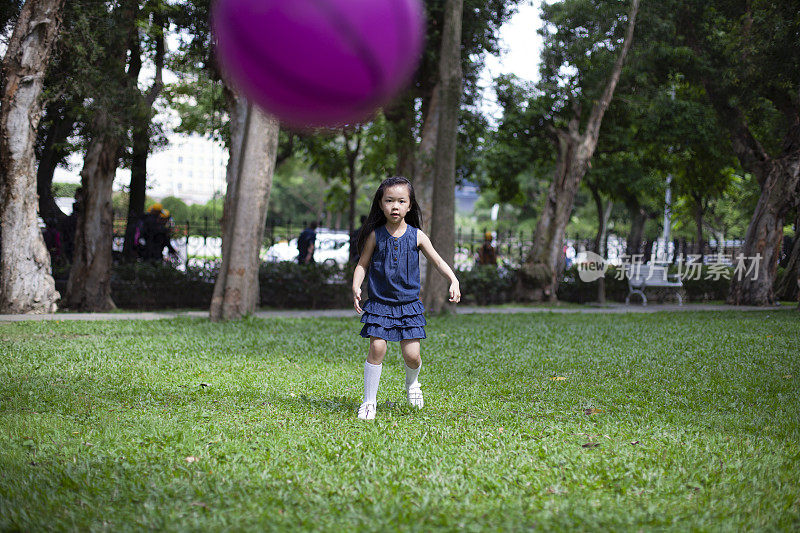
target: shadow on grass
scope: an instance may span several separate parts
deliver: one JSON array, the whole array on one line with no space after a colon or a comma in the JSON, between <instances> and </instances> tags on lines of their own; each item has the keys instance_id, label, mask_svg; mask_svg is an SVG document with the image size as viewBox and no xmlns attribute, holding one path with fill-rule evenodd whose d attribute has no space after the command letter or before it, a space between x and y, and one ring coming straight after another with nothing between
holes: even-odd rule
<instances>
[{"instance_id":1,"label":"shadow on grass","mask_svg":"<svg viewBox=\"0 0 800 533\"><path fill-rule=\"evenodd\" d=\"M301 409L318 413L337 413L349 417L355 417L361 402L357 400L353 400L352 396L314 397L303 393L295 396L272 396L266 400L272 404L281 406L290 411L297 411ZM383 416L387 414L398 417L412 416L424 412L414 408L404 400L387 400L379 403L378 408Z\"/></svg>"}]
</instances>

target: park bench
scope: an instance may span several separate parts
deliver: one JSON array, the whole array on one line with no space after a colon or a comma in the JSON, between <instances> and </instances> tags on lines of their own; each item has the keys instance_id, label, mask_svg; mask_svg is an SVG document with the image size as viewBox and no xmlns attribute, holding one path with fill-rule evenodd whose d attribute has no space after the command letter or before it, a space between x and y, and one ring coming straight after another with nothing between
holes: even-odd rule
<instances>
[{"instance_id":1,"label":"park bench","mask_svg":"<svg viewBox=\"0 0 800 533\"><path fill-rule=\"evenodd\" d=\"M647 299L644 292L645 288L656 287L660 287L675 288L679 305L682 305L682 297L679 290L683 287L681 279L676 275L669 276L667 272L667 266L648 264L630 264L625 266L625 272L628 279L629 292L625 301L626 305L629 304L631 295L638 294L642 297L642 305L647 305Z\"/></svg>"}]
</instances>

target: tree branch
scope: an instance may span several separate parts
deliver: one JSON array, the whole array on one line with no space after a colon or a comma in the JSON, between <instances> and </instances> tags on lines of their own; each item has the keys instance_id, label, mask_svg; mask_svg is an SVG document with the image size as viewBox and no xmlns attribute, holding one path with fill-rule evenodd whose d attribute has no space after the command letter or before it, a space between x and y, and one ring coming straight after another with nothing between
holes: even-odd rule
<instances>
[{"instance_id":1,"label":"tree branch","mask_svg":"<svg viewBox=\"0 0 800 533\"><path fill-rule=\"evenodd\" d=\"M610 77L607 83L601 99L595 103L587 123L585 136L594 140L597 139L604 114L609 106L614 92L620 78L623 65L629 50L632 44L636 19L639 7L640 0L632 0L631 8L628 17L628 26L624 40L622 50L616 60Z\"/></svg>"},{"instance_id":2,"label":"tree branch","mask_svg":"<svg viewBox=\"0 0 800 533\"><path fill-rule=\"evenodd\" d=\"M743 168L756 176L760 186L763 186L767 176L767 166L771 160L763 146L759 143L750 130L743 112L736 106L731 105L727 95L715 78L707 74L699 74L700 82L703 86L715 111L728 131L731 139L733 149ZM691 20L687 20L685 33L689 46L700 58L707 55L706 51L697 38Z\"/></svg>"}]
</instances>

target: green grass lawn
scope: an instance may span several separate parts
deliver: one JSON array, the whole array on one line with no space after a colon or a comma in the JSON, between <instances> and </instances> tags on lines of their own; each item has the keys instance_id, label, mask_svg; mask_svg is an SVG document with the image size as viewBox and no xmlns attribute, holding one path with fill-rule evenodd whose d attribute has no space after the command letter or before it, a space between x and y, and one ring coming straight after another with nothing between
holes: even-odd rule
<instances>
[{"instance_id":1,"label":"green grass lawn","mask_svg":"<svg viewBox=\"0 0 800 533\"><path fill-rule=\"evenodd\" d=\"M706 530L798 530L800 520L800 315L794 310L759 312L694 312L618 315L475 315L431 319L423 349L424 411L415 412L405 405L402 365L395 345L385 361L376 420L369 424L356 419L367 342L357 336L360 324L353 319L255 319L219 325L201 319L103 322L35 322L0 324L0 530L377 530Z\"/></svg>"}]
</instances>

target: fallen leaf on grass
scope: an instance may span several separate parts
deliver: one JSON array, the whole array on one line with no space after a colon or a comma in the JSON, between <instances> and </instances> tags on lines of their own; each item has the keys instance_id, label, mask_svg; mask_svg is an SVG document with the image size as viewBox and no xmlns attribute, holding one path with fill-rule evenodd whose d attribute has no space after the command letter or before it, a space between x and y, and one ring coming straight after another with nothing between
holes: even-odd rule
<instances>
[{"instance_id":1,"label":"fallen leaf on grass","mask_svg":"<svg viewBox=\"0 0 800 533\"><path fill-rule=\"evenodd\" d=\"M587 415L592 415L597 414L603 412L603 410L602 409L590 408L586 408L583 412Z\"/></svg>"},{"instance_id":2,"label":"fallen leaf on grass","mask_svg":"<svg viewBox=\"0 0 800 533\"><path fill-rule=\"evenodd\" d=\"M787 379L792 379L793 376L790 373L789 375L785 375L784 378Z\"/></svg>"},{"instance_id":3,"label":"fallen leaf on grass","mask_svg":"<svg viewBox=\"0 0 800 533\"><path fill-rule=\"evenodd\" d=\"M199 458L194 456L187 456L185 459L186 462L190 464L199 461Z\"/></svg>"},{"instance_id":4,"label":"fallen leaf on grass","mask_svg":"<svg viewBox=\"0 0 800 533\"><path fill-rule=\"evenodd\" d=\"M558 377L552 377L551 380L566 380L566 377L556 376Z\"/></svg>"},{"instance_id":5,"label":"fallen leaf on grass","mask_svg":"<svg viewBox=\"0 0 800 533\"><path fill-rule=\"evenodd\" d=\"M593 442L589 442L582 445L583 448L588 448L599 447L600 445L599 443Z\"/></svg>"},{"instance_id":6,"label":"fallen leaf on grass","mask_svg":"<svg viewBox=\"0 0 800 533\"><path fill-rule=\"evenodd\" d=\"M207 509L208 507L208 505L206 503L202 502L193 502L189 505L192 506L202 507Z\"/></svg>"}]
</instances>

